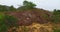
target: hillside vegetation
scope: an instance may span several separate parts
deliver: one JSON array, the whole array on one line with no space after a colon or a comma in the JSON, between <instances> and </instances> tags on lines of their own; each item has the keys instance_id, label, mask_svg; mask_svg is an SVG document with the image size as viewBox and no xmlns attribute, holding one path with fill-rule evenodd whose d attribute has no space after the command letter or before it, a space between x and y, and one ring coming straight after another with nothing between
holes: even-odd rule
<instances>
[{"instance_id":1,"label":"hillside vegetation","mask_svg":"<svg viewBox=\"0 0 60 32\"><path fill-rule=\"evenodd\" d=\"M33 2L24 1L22 6L21 6L18 8L17 9L12 6L0 5L0 32L60 32L60 24L59 26L60 22L60 10L58 10L54 9L53 12L51 12L47 10L36 8L36 4L32 3Z\"/></svg>"}]
</instances>

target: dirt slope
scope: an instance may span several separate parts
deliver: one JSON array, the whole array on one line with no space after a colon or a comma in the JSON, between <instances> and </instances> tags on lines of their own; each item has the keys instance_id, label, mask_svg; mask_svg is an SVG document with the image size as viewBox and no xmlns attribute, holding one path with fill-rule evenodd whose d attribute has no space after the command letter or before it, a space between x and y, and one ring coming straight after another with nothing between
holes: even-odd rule
<instances>
[{"instance_id":1,"label":"dirt slope","mask_svg":"<svg viewBox=\"0 0 60 32\"><path fill-rule=\"evenodd\" d=\"M33 9L29 10L22 11L18 12L20 11L16 12L8 12L4 14L12 15L18 18L18 23L17 21L18 25L22 26L20 25L31 25L33 22L42 24L47 23L50 21L50 18L49 18L51 14L49 13L51 12L41 9Z\"/></svg>"}]
</instances>

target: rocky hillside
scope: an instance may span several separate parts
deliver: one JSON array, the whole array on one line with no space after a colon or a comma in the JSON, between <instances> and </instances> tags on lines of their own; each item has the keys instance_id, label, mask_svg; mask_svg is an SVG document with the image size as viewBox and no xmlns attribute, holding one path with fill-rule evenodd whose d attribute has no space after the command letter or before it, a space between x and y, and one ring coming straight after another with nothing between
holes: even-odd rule
<instances>
[{"instance_id":1,"label":"rocky hillside","mask_svg":"<svg viewBox=\"0 0 60 32\"><path fill-rule=\"evenodd\" d=\"M50 21L50 17L51 13L48 11L42 9L38 9L37 8L29 10L14 12L8 12L4 14L12 15L18 18L18 23L17 21L18 25L22 26L20 25L27 25L27 26L32 24L34 21L34 23L38 23L42 24L47 23Z\"/></svg>"},{"instance_id":2,"label":"rocky hillside","mask_svg":"<svg viewBox=\"0 0 60 32\"><path fill-rule=\"evenodd\" d=\"M12 12L8 12L4 13L7 14L11 16L11 15L17 18L18 19L17 24L20 26L16 28L14 27L13 26L10 30L9 28L9 32L11 32L15 30L15 31L20 32L52 32L56 30L53 30L57 27L59 27L59 28L56 29L59 29L60 28L60 26L59 24L55 24L51 22L51 18L50 18L52 14L50 14L52 13L46 10L40 9L34 8L36 9L25 10Z\"/></svg>"}]
</instances>

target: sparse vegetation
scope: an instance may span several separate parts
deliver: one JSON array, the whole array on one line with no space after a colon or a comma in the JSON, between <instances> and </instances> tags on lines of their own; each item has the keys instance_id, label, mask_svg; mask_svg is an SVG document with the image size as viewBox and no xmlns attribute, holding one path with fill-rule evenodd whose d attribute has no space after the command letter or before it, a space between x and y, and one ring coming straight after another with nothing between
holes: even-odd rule
<instances>
[{"instance_id":1,"label":"sparse vegetation","mask_svg":"<svg viewBox=\"0 0 60 32\"><path fill-rule=\"evenodd\" d=\"M31 32L34 31L35 29L38 29L38 30L35 30L38 31L39 30L39 32L40 32L40 30L43 32L45 31L45 32L48 32L48 29L47 28L54 28L54 27L47 26L48 25L52 24L54 26L55 24L59 24L60 23L60 10L56 10L55 8L54 11L50 13L50 12L47 11L42 9L38 9L38 8L36 8L36 4L33 3L31 2L29 2L25 0L25 1L23 1L23 5L16 9L16 8L14 8L13 6L0 5L0 12L2 12L2 13L0 13L0 32L8 32L9 28L15 27L18 28L19 26L23 26L23 27L21 27L21 29L20 30L22 30L23 32L28 32L28 31L31 31ZM53 32L60 32L60 29L54 29ZM37 25L34 24L33 26L32 23L39 23ZM26 26L28 26L30 29L27 28ZM16 29L13 30L15 32L16 31ZM41 27L40 30L38 28ZM48 22L49 24L47 24ZM43 26L42 24L44 24ZM46 24L46 26L44 26ZM32 28L32 26L34 27ZM36 26L38 27L36 28ZM52 29L49 29L52 30ZM32 9L30 10L30 9ZM23 11L21 12L21 11ZM14 15L12 16L12 15ZM50 23L50 22L52 22ZM20 25L18 26L18 25ZM44 27L46 27L44 28ZM19 11L18 11L19 10ZM6 14L5 13L6 13ZM41 24L41 25L40 25ZM53 24L54 24L54 25ZM60 25L59 25L60 26ZM31 27L30 26L31 26ZM34 26L35 26L35 27ZM59 27L60 28L60 27Z\"/></svg>"}]
</instances>

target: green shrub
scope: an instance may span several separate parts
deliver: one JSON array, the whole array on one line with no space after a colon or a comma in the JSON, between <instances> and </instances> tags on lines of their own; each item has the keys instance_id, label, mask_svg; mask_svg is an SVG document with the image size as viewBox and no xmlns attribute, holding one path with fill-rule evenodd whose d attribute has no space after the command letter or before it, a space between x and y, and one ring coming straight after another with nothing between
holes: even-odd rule
<instances>
[{"instance_id":1,"label":"green shrub","mask_svg":"<svg viewBox=\"0 0 60 32\"><path fill-rule=\"evenodd\" d=\"M60 27L59 27L56 25L54 25L53 28L53 32L60 32Z\"/></svg>"},{"instance_id":2,"label":"green shrub","mask_svg":"<svg viewBox=\"0 0 60 32\"><path fill-rule=\"evenodd\" d=\"M17 26L17 18L16 18L12 16L6 15L5 18L7 22L8 27L9 26L13 26L11 27L16 26Z\"/></svg>"},{"instance_id":3,"label":"green shrub","mask_svg":"<svg viewBox=\"0 0 60 32\"><path fill-rule=\"evenodd\" d=\"M46 14L43 14L42 17L46 18L50 17Z\"/></svg>"},{"instance_id":4,"label":"green shrub","mask_svg":"<svg viewBox=\"0 0 60 32\"><path fill-rule=\"evenodd\" d=\"M15 27L17 27L17 19L15 17L7 15L1 14L0 15L0 32L8 32L8 28Z\"/></svg>"},{"instance_id":5,"label":"green shrub","mask_svg":"<svg viewBox=\"0 0 60 32\"><path fill-rule=\"evenodd\" d=\"M15 11L17 9L12 6L0 5L0 12L4 12L11 11Z\"/></svg>"},{"instance_id":6,"label":"green shrub","mask_svg":"<svg viewBox=\"0 0 60 32\"><path fill-rule=\"evenodd\" d=\"M59 23L60 21L60 10L54 10L52 17L51 15L52 22L57 23Z\"/></svg>"},{"instance_id":7,"label":"green shrub","mask_svg":"<svg viewBox=\"0 0 60 32\"><path fill-rule=\"evenodd\" d=\"M0 14L0 32L6 32L8 27L7 26L4 20L4 15L2 14Z\"/></svg>"},{"instance_id":8,"label":"green shrub","mask_svg":"<svg viewBox=\"0 0 60 32\"><path fill-rule=\"evenodd\" d=\"M60 29L54 29L54 32L60 32Z\"/></svg>"}]
</instances>

